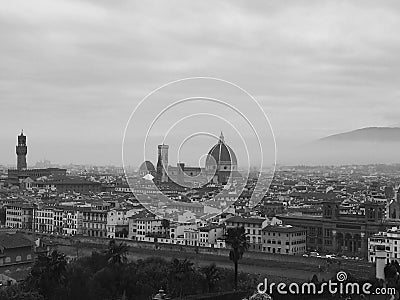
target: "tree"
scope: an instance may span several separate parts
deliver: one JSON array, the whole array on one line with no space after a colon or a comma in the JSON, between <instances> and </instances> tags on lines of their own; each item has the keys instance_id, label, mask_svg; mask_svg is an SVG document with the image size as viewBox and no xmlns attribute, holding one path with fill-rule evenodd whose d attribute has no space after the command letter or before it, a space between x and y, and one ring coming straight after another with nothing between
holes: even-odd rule
<instances>
[{"instance_id":1,"label":"tree","mask_svg":"<svg viewBox=\"0 0 400 300\"><path fill-rule=\"evenodd\" d=\"M127 261L127 257L128 247L125 243L121 243L117 244L114 239L109 242L108 250L107 248L106 255L107 261L112 264L119 264L126 263Z\"/></svg>"},{"instance_id":2,"label":"tree","mask_svg":"<svg viewBox=\"0 0 400 300\"><path fill-rule=\"evenodd\" d=\"M64 298L67 299L72 299L76 300L83 299L90 299L90 295L88 285L89 279L92 274L90 269L84 266L78 261L75 261L67 265L66 277L67 279L65 286L67 291Z\"/></svg>"},{"instance_id":3,"label":"tree","mask_svg":"<svg viewBox=\"0 0 400 300\"><path fill-rule=\"evenodd\" d=\"M196 284L199 278L196 273L192 262L187 259L181 260L174 258L171 262L170 266L169 277L169 285L173 294L173 295L181 297L191 294L195 293L197 287Z\"/></svg>"},{"instance_id":4,"label":"tree","mask_svg":"<svg viewBox=\"0 0 400 300\"><path fill-rule=\"evenodd\" d=\"M28 275L27 283L28 287L39 292L46 299L57 299L60 297L56 296L63 293L64 286L66 279L66 269L67 263L65 255L61 253L55 250L46 255L39 255L38 260L33 267L29 276Z\"/></svg>"},{"instance_id":5,"label":"tree","mask_svg":"<svg viewBox=\"0 0 400 300\"><path fill-rule=\"evenodd\" d=\"M234 283L235 289L237 289L238 277L238 261L242 258L245 251L249 249L249 244L247 238L244 227L233 227L227 229L225 240L226 244L230 246L231 250L229 256L230 260L234 262Z\"/></svg>"},{"instance_id":6,"label":"tree","mask_svg":"<svg viewBox=\"0 0 400 300\"><path fill-rule=\"evenodd\" d=\"M36 291L31 291L25 290L23 285L19 284L9 286L0 288L0 300L44 300L43 296L41 295Z\"/></svg>"},{"instance_id":7,"label":"tree","mask_svg":"<svg viewBox=\"0 0 400 300\"><path fill-rule=\"evenodd\" d=\"M204 277L205 282L206 286L206 292L212 292L214 291L217 284L220 280L220 272L218 268L216 267L215 263L211 264L212 265L201 267L200 271Z\"/></svg>"}]
</instances>

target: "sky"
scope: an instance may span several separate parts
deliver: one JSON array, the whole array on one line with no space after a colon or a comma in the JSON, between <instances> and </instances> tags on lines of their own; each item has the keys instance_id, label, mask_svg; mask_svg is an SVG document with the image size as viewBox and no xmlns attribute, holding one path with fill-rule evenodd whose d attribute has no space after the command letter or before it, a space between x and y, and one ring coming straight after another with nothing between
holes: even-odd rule
<instances>
[{"instance_id":1,"label":"sky","mask_svg":"<svg viewBox=\"0 0 400 300\"><path fill-rule=\"evenodd\" d=\"M188 77L202 76L219 78L234 83L249 92L257 101L268 117L276 140L279 164L290 161L289 149L325 136L368 126L388 126L400 123L400 34L400 3L396 1L327 1L321 0L263 1L176 1L36 0L3 1L0 13L0 164L14 164L16 137L23 128L28 138L28 164L33 165L37 160L48 159L55 163L122 164L121 149L125 128L133 110L145 96L166 83ZM208 131L218 136L221 130L226 131L225 139L233 149L241 152L241 140L217 121ZM200 153L207 151L216 141L189 144L183 159L192 165L191 149ZM163 103L159 100L150 104L156 113L162 110ZM149 123L149 115L135 115L135 121ZM135 128L131 130L137 139L147 134ZM140 157L141 153L133 147L130 153L135 157ZM181 94L175 90L170 99L178 99ZM184 127L190 133L191 124ZM157 159L155 150L152 160Z\"/></svg>"}]
</instances>

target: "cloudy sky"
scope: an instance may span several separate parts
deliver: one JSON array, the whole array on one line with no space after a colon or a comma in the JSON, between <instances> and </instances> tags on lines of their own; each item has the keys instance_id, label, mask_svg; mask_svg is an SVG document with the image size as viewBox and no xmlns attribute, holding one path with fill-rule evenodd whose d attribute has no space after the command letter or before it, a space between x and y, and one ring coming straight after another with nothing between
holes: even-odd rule
<instances>
[{"instance_id":1,"label":"cloudy sky","mask_svg":"<svg viewBox=\"0 0 400 300\"><path fill-rule=\"evenodd\" d=\"M367 126L386 126L400 123L400 3L396 1L298 1L200 1L135 1L15 0L3 1L0 13L0 163L14 163L16 136L22 128L28 136L30 165L43 158L59 163L121 164L121 143L126 123L132 111L142 98L155 89L168 82L191 76L208 76L220 78L233 82L250 92L258 101L270 119L276 137L278 149L282 154L279 158L284 163L286 149L328 135ZM231 138L232 147L239 146L239 142ZM220 128L215 128L215 134L219 134Z\"/></svg>"}]
</instances>

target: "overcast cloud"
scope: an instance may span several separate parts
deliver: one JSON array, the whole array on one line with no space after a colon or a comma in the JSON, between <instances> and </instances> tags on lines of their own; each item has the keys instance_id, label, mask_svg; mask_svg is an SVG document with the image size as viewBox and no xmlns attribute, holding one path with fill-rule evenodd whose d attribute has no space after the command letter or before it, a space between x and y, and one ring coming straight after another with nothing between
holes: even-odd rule
<instances>
[{"instance_id":1,"label":"overcast cloud","mask_svg":"<svg viewBox=\"0 0 400 300\"><path fill-rule=\"evenodd\" d=\"M16 136L23 127L28 136L30 165L44 158L60 163L76 163L121 164L121 143L124 127L132 109L150 91L170 81L190 76L211 76L225 79L236 83L254 95L270 118L278 143L278 150L284 153L286 148L332 134L368 126L382 126L400 123L400 3L395 1L173 1L105 1L13 0L3 1L0 11L0 163L14 163ZM236 141L231 141L233 149Z\"/></svg>"}]
</instances>

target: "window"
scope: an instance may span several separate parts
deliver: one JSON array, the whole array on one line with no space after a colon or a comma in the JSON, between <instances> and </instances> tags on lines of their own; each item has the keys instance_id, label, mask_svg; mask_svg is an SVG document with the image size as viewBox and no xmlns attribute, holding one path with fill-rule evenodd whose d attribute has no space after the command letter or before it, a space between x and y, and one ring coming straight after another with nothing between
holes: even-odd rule
<instances>
[{"instance_id":1,"label":"window","mask_svg":"<svg viewBox=\"0 0 400 300\"><path fill-rule=\"evenodd\" d=\"M10 257L6 257L5 259L5 263L10 263L11 262L11 258Z\"/></svg>"},{"instance_id":2,"label":"window","mask_svg":"<svg viewBox=\"0 0 400 300\"><path fill-rule=\"evenodd\" d=\"M21 256L16 256L16 262L20 262L22 260Z\"/></svg>"}]
</instances>

